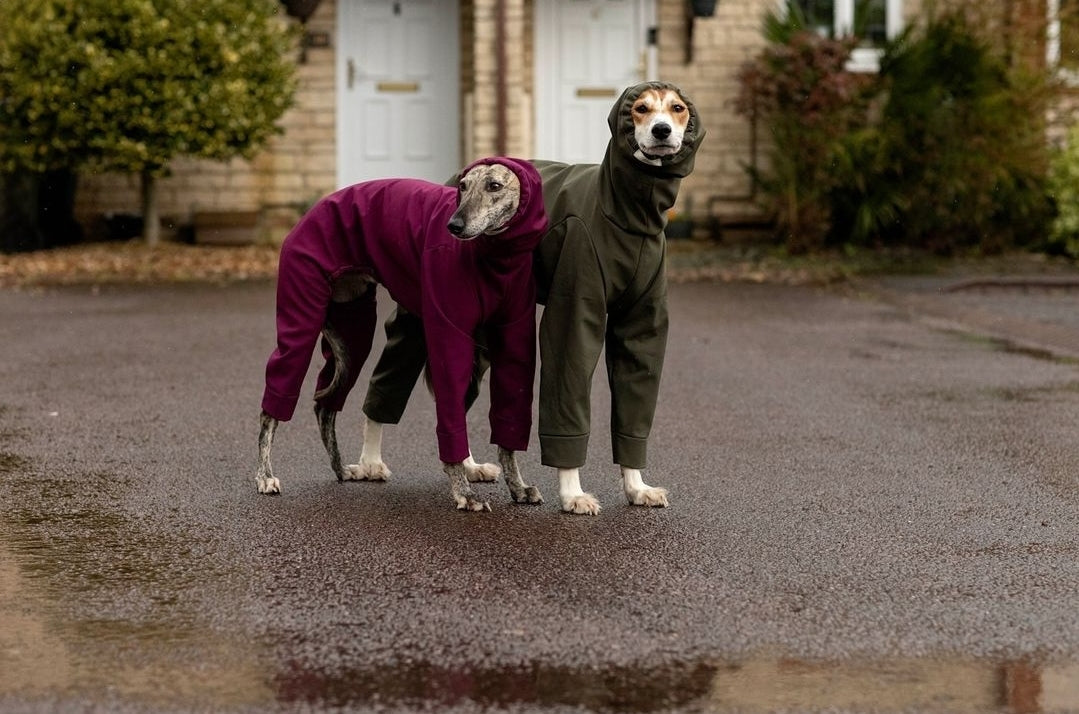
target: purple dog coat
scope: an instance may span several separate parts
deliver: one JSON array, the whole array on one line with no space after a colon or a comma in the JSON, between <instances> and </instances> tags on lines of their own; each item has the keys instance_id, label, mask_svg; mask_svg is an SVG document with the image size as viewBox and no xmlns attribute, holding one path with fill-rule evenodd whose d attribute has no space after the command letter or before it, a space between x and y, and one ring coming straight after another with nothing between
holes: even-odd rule
<instances>
[{"instance_id":1,"label":"purple dog coat","mask_svg":"<svg viewBox=\"0 0 1079 714\"><path fill-rule=\"evenodd\" d=\"M496 156L472 163L464 172L479 164L502 164L514 172L521 182L519 209L504 232L461 241L446 229L458 201L456 188L410 179L390 179L365 182L341 189L318 202L286 237L281 250L277 290L277 345L268 362L262 408L270 416L284 422L292 418L304 379L323 326L329 323L345 342L350 360L343 383L319 402L325 409L340 410L370 351L377 320L374 287L358 300L342 303L331 302L332 282L350 271L366 275L385 287L397 304L422 317L429 356L429 368L436 404L439 455L443 462L461 462L469 455L464 397L473 372L476 330L484 325L491 365L490 404L491 442L516 452L527 449L531 427L533 387L536 363L536 299L531 254L547 228L539 174L526 162ZM327 362L319 377L319 389L329 384L334 372L333 356L323 344Z\"/></svg>"}]
</instances>

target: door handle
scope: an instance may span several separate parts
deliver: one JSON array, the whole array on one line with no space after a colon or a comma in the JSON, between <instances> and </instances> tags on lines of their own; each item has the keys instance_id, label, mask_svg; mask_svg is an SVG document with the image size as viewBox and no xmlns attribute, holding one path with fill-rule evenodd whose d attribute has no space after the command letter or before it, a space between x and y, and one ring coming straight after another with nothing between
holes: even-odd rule
<instances>
[{"instance_id":1,"label":"door handle","mask_svg":"<svg viewBox=\"0 0 1079 714\"><path fill-rule=\"evenodd\" d=\"M351 90L353 87L356 75L356 66L353 58L349 57L346 63L346 87Z\"/></svg>"}]
</instances>

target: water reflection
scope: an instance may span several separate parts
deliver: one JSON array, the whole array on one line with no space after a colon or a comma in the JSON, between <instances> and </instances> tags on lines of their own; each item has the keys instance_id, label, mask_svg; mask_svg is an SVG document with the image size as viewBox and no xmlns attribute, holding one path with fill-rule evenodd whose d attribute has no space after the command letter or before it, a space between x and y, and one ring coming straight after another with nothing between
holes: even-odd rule
<instances>
[{"instance_id":1,"label":"water reflection","mask_svg":"<svg viewBox=\"0 0 1079 714\"><path fill-rule=\"evenodd\" d=\"M369 667L326 672L291 661L276 678L277 697L280 702L339 707L385 705L411 707L474 706L485 709L532 705L541 707L570 706L595 711L624 712L676 711L735 712L870 710L877 712L931 711L1027 714L1076 711L1079 707L1079 666L1018 661L989 663L977 660L918 659L864 662L815 662L784 658L762 657L737 663L699 662L676 665L576 669L555 665L535 665L517 668L445 667L421 661L383 668Z\"/></svg>"},{"instance_id":2,"label":"water reflection","mask_svg":"<svg viewBox=\"0 0 1079 714\"><path fill-rule=\"evenodd\" d=\"M273 704L273 697L257 646L209 626L199 609L199 595L223 588L224 567L215 567L195 536L179 543L159 538L136 518L118 509L129 483L123 478L106 474L82 474L77 480L47 479L33 472L29 461L0 452L0 475L9 501L0 500L0 660L0 711L15 709L50 711L115 710L119 702L136 703L156 712L179 705L209 711Z\"/></svg>"},{"instance_id":3,"label":"water reflection","mask_svg":"<svg viewBox=\"0 0 1079 714\"><path fill-rule=\"evenodd\" d=\"M268 703L273 701L257 655L251 647L204 626L150 618L139 624L112 619L79 619L57 605L56 598L18 566L18 560L0 539L0 710L6 696L23 701L82 701L87 707L90 702L127 701L150 705L155 709L180 703L209 710Z\"/></svg>"}]
</instances>

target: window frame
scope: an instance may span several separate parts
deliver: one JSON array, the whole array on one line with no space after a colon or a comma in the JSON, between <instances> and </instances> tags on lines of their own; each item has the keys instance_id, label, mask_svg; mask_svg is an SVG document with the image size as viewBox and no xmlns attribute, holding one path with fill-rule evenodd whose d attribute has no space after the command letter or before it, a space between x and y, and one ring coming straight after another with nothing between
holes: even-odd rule
<instances>
[{"instance_id":1,"label":"window frame","mask_svg":"<svg viewBox=\"0 0 1079 714\"><path fill-rule=\"evenodd\" d=\"M853 34L857 0L833 0L834 14L831 30L834 37L844 37ZM846 68L850 71L872 73L878 72L882 49L874 47L857 47L852 52ZM885 0L885 29L887 38L892 39L902 31L904 23L903 14L903 0ZM791 3L798 0L787 0L783 8L788 9Z\"/></svg>"},{"instance_id":2,"label":"window frame","mask_svg":"<svg viewBox=\"0 0 1079 714\"><path fill-rule=\"evenodd\" d=\"M1079 87L1079 67L1066 67L1061 64L1061 35L1062 23L1060 17L1060 0L1046 0L1046 53L1045 57L1046 67L1052 71L1055 75L1069 87Z\"/></svg>"}]
</instances>

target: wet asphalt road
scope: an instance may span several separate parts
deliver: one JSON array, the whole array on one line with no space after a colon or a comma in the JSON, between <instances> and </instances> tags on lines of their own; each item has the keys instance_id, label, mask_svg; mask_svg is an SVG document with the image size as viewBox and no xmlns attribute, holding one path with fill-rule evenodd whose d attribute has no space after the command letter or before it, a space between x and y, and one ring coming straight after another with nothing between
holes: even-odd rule
<instances>
[{"instance_id":1,"label":"wet asphalt road","mask_svg":"<svg viewBox=\"0 0 1079 714\"><path fill-rule=\"evenodd\" d=\"M924 320L907 306L859 295L802 288L700 284L671 287L671 341L646 480L671 490L671 508L648 510L625 505L605 434L608 406L600 367L593 396L595 430L583 484L605 507L596 518L559 513L554 473L540 467L535 448L523 457L525 474L548 498L542 506L514 506L502 483L479 488L492 496L493 513L456 513L436 459L432 400L418 391L401 426L387 430L385 452L395 476L386 484L338 484L332 477L307 408L279 431L274 454L282 495L257 496L253 480L263 365L273 345L273 287L267 284L226 287L112 288L0 293L0 712L124 711L472 710L764 711L1079 711L1079 365ZM338 421L347 459L358 457L361 390ZM482 407L470 415L474 450L491 459Z\"/></svg>"}]
</instances>

